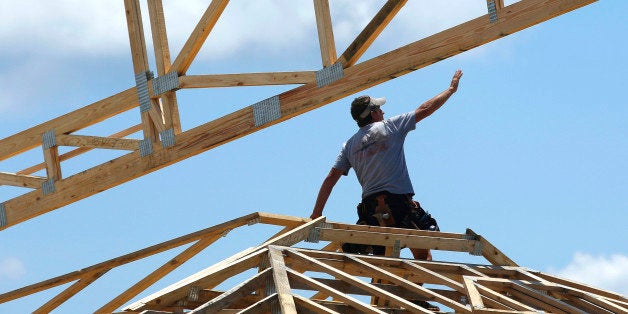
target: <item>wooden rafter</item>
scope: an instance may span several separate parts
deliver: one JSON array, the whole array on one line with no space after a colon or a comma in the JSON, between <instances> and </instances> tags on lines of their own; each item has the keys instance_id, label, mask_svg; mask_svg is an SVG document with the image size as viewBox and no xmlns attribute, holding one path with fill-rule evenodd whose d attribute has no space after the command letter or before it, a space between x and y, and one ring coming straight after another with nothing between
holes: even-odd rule
<instances>
[{"instance_id":1,"label":"wooden rafter","mask_svg":"<svg viewBox=\"0 0 628 314\"><path fill-rule=\"evenodd\" d=\"M388 0L386 3L375 16L338 59L344 68L354 65L388 24L407 2L407 0Z\"/></svg>"},{"instance_id":2,"label":"wooden rafter","mask_svg":"<svg viewBox=\"0 0 628 314\"><path fill-rule=\"evenodd\" d=\"M335 43L333 32L330 9L328 0L314 0L314 8L316 19L320 47L323 66L326 67L330 66L335 63L337 59Z\"/></svg>"},{"instance_id":3,"label":"wooden rafter","mask_svg":"<svg viewBox=\"0 0 628 314\"><path fill-rule=\"evenodd\" d=\"M542 276L517 266L502 266L491 264L466 264L363 255L298 248L293 246L307 239L326 242L321 233L321 229L361 230L364 226L348 225L325 221L325 216L312 220L305 218L262 213L254 213L230 221L54 278L0 295L0 304L72 282L70 286L37 309L36 314L51 311L115 268L188 243L195 243L156 269L96 311L105 314L114 311L131 298L145 290L159 279L233 229L257 223L270 224L286 227L289 231L273 236L258 246L240 252L128 306L125 310L131 312L188 310L192 313L217 312L224 310L241 310L245 313L276 310L281 313L312 311L320 313L345 313L355 311L370 313L385 313L399 308L418 313L431 313L411 302L427 300L452 309L457 312L490 313L519 313L544 311L573 313L600 310L616 313L626 312L628 303L626 297L552 276ZM253 269L260 271L225 291L215 291L215 287L231 278ZM383 245L392 245L396 235L409 235L425 241L425 236L409 233L407 229L380 228L390 241ZM427 232L435 239L468 236L465 234ZM388 305L368 304L363 297L375 297L389 301ZM298 290L318 292L309 298L299 294ZM386 284L367 281L363 278L380 278L386 280ZM312 276L320 273L331 275L332 279ZM254 293L261 286L266 286L265 293ZM325 301L328 296L334 297L334 301Z\"/></svg>"},{"instance_id":4,"label":"wooden rafter","mask_svg":"<svg viewBox=\"0 0 628 314\"><path fill-rule=\"evenodd\" d=\"M35 189L40 188L43 182L46 181L46 178L38 176L31 176L29 175L0 172L0 185L7 185L14 186L31 188Z\"/></svg>"},{"instance_id":5,"label":"wooden rafter","mask_svg":"<svg viewBox=\"0 0 628 314\"><path fill-rule=\"evenodd\" d=\"M142 114L145 137L156 143L148 159L135 151L69 177L61 178L61 170L52 150L45 153L50 177L58 179L54 184L54 192L44 195L40 188L4 202L6 222L0 229L4 229L164 167L348 96L352 94L502 37L591 3L596 0L522 0L500 10L497 22L491 22L485 15L361 63L353 64L402 5L404 1L389 1L344 54L342 78L320 87L310 71L294 74L257 74L234 76L204 76L186 77L185 73L229 1L213 0L169 70L178 73L182 88L252 85L258 84L305 83L301 86L277 95L281 116L265 123L256 123L253 106L246 107L223 117L175 135L172 146L166 147L157 144L159 140L158 134L171 125L176 128L174 91L154 97L151 80L148 85L152 108ZM42 144L41 134L53 130L56 136L65 135L136 107L139 102L135 87L0 141L0 161ZM147 70L146 55L137 0L125 0L135 74ZM153 14L151 24L161 29L164 25L159 13L160 6L157 0L151 3ZM158 31L156 36L161 43L155 49L161 51L164 72L168 66L164 51L167 42L163 32Z\"/></svg>"},{"instance_id":6,"label":"wooden rafter","mask_svg":"<svg viewBox=\"0 0 628 314\"><path fill-rule=\"evenodd\" d=\"M181 52L172 64L171 71L175 71L180 75L184 75L187 71L196 56L227 5L229 1L227 0L212 0L208 8L184 45Z\"/></svg>"}]
</instances>

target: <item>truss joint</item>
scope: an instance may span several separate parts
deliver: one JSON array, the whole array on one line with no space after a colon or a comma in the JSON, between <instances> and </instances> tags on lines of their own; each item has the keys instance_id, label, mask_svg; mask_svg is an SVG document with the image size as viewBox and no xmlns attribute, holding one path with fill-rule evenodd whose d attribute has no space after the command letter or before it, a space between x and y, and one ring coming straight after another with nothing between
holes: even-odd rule
<instances>
[{"instance_id":1,"label":"truss joint","mask_svg":"<svg viewBox=\"0 0 628 314\"><path fill-rule=\"evenodd\" d=\"M316 81L318 87L322 87L330 84L344 77L343 65L340 61L334 64L317 71L316 74Z\"/></svg>"}]
</instances>

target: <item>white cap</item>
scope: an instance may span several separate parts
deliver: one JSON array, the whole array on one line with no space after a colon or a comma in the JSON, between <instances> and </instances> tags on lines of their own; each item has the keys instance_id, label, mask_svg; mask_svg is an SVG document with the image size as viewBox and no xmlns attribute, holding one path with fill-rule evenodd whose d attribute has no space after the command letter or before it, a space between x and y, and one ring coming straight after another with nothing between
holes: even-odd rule
<instances>
[{"instance_id":1,"label":"white cap","mask_svg":"<svg viewBox=\"0 0 628 314\"><path fill-rule=\"evenodd\" d=\"M363 119L369 115L372 108L370 107L373 106L379 106L377 107L384 105L386 101L386 98L383 97L379 98L375 98L369 97L370 99L370 104L365 109L359 116L362 120Z\"/></svg>"}]
</instances>

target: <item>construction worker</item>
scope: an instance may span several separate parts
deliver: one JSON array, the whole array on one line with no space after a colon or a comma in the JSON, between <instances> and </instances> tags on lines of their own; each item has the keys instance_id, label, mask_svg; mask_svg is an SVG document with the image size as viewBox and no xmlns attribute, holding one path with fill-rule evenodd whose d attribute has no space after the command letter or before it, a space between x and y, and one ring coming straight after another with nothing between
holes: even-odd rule
<instances>
[{"instance_id":1,"label":"construction worker","mask_svg":"<svg viewBox=\"0 0 628 314\"><path fill-rule=\"evenodd\" d=\"M351 103L351 115L358 125L359 129L343 146L333 166L321 185L315 205L310 217L313 219L322 215L323 209L333 188L342 175L347 175L350 168L353 168L362 187L362 201L358 206L358 224L419 229L437 231L439 230L436 220L421 208L419 204L412 199L414 193L407 169L403 146L407 133L415 129L416 124L440 108L457 90L462 71L458 70L454 75L449 87L411 112L385 119L381 106L386 102L385 98L358 97ZM415 259L431 260L431 252L425 249L411 249ZM347 252L366 254L364 245L345 244L342 249ZM384 255L384 247L372 246L373 255Z\"/></svg>"}]
</instances>

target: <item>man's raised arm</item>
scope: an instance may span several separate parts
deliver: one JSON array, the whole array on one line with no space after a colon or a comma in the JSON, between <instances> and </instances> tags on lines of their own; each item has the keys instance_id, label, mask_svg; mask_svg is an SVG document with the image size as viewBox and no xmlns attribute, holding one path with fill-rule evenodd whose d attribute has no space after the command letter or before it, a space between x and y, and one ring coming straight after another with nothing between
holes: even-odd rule
<instances>
[{"instance_id":1,"label":"man's raised arm","mask_svg":"<svg viewBox=\"0 0 628 314\"><path fill-rule=\"evenodd\" d=\"M458 87L459 81L462 75L463 74L461 70L457 70L453 77L449 88L424 103L415 110L415 122L419 123L418 122L430 115L442 106L449 98L452 95L456 92Z\"/></svg>"}]
</instances>

